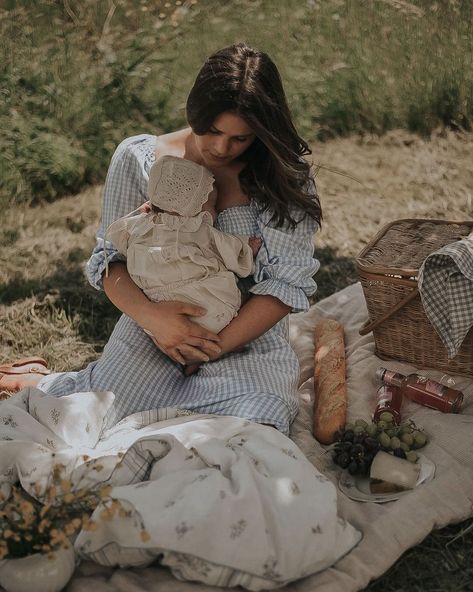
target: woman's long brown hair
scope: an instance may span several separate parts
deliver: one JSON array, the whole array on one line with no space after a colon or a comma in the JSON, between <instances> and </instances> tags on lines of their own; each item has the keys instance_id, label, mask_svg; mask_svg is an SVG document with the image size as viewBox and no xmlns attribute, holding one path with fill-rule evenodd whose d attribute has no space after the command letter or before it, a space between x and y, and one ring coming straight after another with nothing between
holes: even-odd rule
<instances>
[{"instance_id":1,"label":"woman's long brown hair","mask_svg":"<svg viewBox=\"0 0 473 592\"><path fill-rule=\"evenodd\" d=\"M242 42L225 48L215 53L208 58L201 69L187 100L187 119L194 132L199 135L207 133L218 116L225 111L230 111L244 119L256 135L256 139L240 158L247 164L240 174L241 187L265 209L271 208L277 227L288 223L293 229L299 220L293 218L294 206L320 223L322 216L321 206L310 170L310 165L304 157L311 154L309 146L297 133L289 110L280 75L274 63L266 53L252 48Z\"/></svg>"}]
</instances>

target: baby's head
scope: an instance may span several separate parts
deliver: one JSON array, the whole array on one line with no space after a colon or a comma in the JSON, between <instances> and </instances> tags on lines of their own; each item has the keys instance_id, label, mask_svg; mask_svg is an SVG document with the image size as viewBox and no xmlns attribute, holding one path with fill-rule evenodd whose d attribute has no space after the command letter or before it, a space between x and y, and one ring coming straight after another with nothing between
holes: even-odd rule
<instances>
[{"instance_id":1,"label":"baby's head","mask_svg":"<svg viewBox=\"0 0 473 592\"><path fill-rule=\"evenodd\" d=\"M162 156L151 166L148 185L148 194L151 205L159 210L184 216L194 216L203 211L211 212L214 222L216 217L215 204L216 206L217 193L214 187L214 177L206 168L191 161L173 156Z\"/></svg>"}]
</instances>

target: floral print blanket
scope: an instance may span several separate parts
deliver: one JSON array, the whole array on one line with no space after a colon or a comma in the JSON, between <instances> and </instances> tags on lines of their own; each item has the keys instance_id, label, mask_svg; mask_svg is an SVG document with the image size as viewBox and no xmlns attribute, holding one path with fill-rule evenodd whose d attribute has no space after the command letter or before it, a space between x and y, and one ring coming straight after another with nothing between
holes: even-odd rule
<instances>
[{"instance_id":1,"label":"floral print blanket","mask_svg":"<svg viewBox=\"0 0 473 592\"><path fill-rule=\"evenodd\" d=\"M329 567L346 554L359 542L362 534L337 515L337 495L335 486L310 463L295 443L272 427L260 425L235 417L196 415L174 409L165 409L136 413L108 430L104 430L106 416L115 396L110 392L82 393L56 398L32 388L22 391L10 399L0 403L0 490L7 496L11 484L19 480L28 493L40 497L48 484L54 464L61 463L74 488L112 485L111 494L127 511L108 518L104 507L98 506L91 518L97 522L97 529L80 532L74 544L79 556L105 566L131 567L148 565L158 560L178 579L196 581L212 586L241 586L249 590L264 590L276 588Z\"/></svg>"}]
</instances>

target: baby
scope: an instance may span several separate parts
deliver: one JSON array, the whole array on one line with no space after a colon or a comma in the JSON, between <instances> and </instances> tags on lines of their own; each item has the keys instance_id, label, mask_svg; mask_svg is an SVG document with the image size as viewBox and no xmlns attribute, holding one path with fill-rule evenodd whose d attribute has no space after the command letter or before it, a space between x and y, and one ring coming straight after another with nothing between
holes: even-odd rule
<instances>
[{"instance_id":1,"label":"baby","mask_svg":"<svg viewBox=\"0 0 473 592\"><path fill-rule=\"evenodd\" d=\"M235 275L245 277L254 272L254 258L262 242L254 237L226 234L212 227L217 216L215 208L217 196L213 176L206 168L185 159L172 156L162 156L151 166L148 189L151 211L130 214L113 222L106 231L106 240L110 240L120 253L126 256L128 273L151 301L169 300L187 302L207 309L206 315L201 317L191 317L193 321L216 333L220 332L237 314L241 304L241 295Z\"/></svg>"}]
</instances>

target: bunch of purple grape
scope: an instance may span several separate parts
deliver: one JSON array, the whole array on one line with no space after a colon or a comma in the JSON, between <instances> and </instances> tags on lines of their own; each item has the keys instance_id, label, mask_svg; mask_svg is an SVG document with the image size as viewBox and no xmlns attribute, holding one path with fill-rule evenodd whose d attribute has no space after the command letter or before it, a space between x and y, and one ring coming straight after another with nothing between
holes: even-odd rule
<instances>
[{"instance_id":1,"label":"bunch of purple grape","mask_svg":"<svg viewBox=\"0 0 473 592\"><path fill-rule=\"evenodd\" d=\"M356 434L354 430L350 429L335 434L336 442L334 446L333 459L335 463L343 469L347 469L351 475L368 475L373 459L381 447L377 438L371 436L365 432Z\"/></svg>"},{"instance_id":2,"label":"bunch of purple grape","mask_svg":"<svg viewBox=\"0 0 473 592\"><path fill-rule=\"evenodd\" d=\"M403 459L407 459L411 462L416 462L418 457L414 450L422 447L428 442L424 433L420 431L412 420L399 425L394 422L394 418L390 412L386 411L381 414L379 420L369 423L362 419L358 419L353 423L346 423L344 430L335 433L335 443L332 447L334 463L344 469L348 469L350 474L368 475L373 460L379 450L383 450Z\"/></svg>"}]
</instances>

